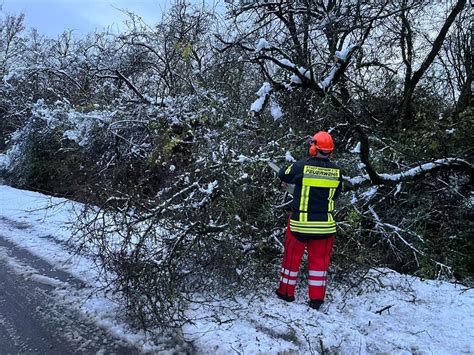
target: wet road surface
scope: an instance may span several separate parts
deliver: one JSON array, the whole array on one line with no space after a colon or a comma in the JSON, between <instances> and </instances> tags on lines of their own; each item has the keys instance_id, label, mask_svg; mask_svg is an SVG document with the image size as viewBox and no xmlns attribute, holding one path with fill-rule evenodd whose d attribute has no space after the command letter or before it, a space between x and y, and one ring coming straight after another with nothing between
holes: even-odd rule
<instances>
[{"instance_id":1,"label":"wet road surface","mask_svg":"<svg viewBox=\"0 0 474 355\"><path fill-rule=\"evenodd\" d=\"M79 288L83 286L81 282L65 272L54 269L51 265L9 242L0 235L0 354L97 354L136 354L140 353L138 349L115 338L105 330L97 326L92 320L85 317L75 310L60 302L53 292L56 287L70 287ZM31 268L39 273L32 277L26 273L22 273L12 267L12 261Z\"/></svg>"}]
</instances>

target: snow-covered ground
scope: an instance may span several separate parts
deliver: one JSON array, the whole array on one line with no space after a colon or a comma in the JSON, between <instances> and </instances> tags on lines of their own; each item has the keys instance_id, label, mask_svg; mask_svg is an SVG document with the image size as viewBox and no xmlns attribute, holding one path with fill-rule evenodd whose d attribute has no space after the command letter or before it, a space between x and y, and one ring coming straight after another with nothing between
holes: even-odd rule
<instances>
[{"instance_id":1,"label":"snow-covered ground","mask_svg":"<svg viewBox=\"0 0 474 355\"><path fill-rule=\"evenodd\" d=\"M333 283L329 286L328 299L321 312L314 311L306 305L306 284L302 279L295 303L285 303L275 298L271 289L263 296L207 304L199 303L192 305L188 311L189 316L196 319L182 328L187 340L193 341L197 352L207 354L222 354L233 353L250 354L259 353L272 354L291 353L394 354L474 354L474 290L466 290L464 286L438 281L424 281L414 277L406 276L385 269L373 271L362 294ZM19 246L83 281L88 286L73 292L60 282L36 275L29 269L30 274L57 288L56 292L58 299L75 307L116 336L140 347L143 351L158 352L171 352L170 343L162 339L148 339L145 334L133 330L122 321L120 307L100 292L91 297L91 292L99 287L93 263L85 257L72 256L66 242L70 236L68 225L74 218L74 209L79 205L63 199L53 198L34 192L24 191L0 185L0 235Z\"/></svg>"}]
</instances>

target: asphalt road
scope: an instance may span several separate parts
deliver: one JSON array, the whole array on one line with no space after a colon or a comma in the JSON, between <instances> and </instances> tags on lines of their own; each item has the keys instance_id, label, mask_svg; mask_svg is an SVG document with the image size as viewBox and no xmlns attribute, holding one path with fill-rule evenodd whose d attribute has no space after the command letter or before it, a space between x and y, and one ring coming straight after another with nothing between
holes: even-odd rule
<instances>
[{"instance_id":1,"label":"asphalt road","mask_svg":"<svg viewBox=\"0 0 474 355\"><path fill-rule=\"evenodd\" d=\"M45 276L47 280L56 280L60 283L75 288L82 287L81 282L70 275L55 269L46 262L15 246L0 235L0 354L132 354L139 354L138 350L132 346L122 342L73 309L59 302L53 291L56 286L50 282L41 282L41 276ZM14 270L11 265L11 260L31 267L38 271L40 277L33 278Z\"/></svg>"}]
</instances>

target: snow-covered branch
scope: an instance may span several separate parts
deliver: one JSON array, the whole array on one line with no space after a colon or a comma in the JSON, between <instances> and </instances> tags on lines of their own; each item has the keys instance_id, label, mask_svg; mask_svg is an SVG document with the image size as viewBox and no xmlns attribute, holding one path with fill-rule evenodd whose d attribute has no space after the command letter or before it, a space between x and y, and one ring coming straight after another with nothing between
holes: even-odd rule
<instances>
[{"instance_id":1,"label":"snow-covered branch","mask_svg":"<svg viewBox=\"0 0 474 355\"><path fill-rule=\"evenodd\" d=\"M266 105L272 93L284 89L295 87L300 87L309 89L323 97L344 73L349 63L351 57L355 51L359 46L356 44L351 44L341 51L336 51L334 64L330 70L328 75L320 82L316 81L311 68L299 67L289 59L285 58L278 58L267 53L269 50L276 49L263 39L261 39L255 50L256 53L266 52L258 55L257 60L264 62L269 61L277 67L290 73L288 81L281 82L274 79L270 73L266 72L268 79L274 84L273 86L266 81L257 93L260 97L251 105L251 112L259 114Z\"/></svg>"},{"instance_id":2,"label":"snow-covered branch","mask_svg":"<svg viewBox=\"0 0 474 355\"><path fill-rule=\"evenodd\" d=\"M377 179L374 181L368 174L357 176L350 178L345 178L346 185L350 189L374 184L378 185L400 183L398 182L414 180L442 170L454 170L466 172L473 180L474 172L473 165L465 160L456 158L445 158L443 159L439 159L432 162L425 163L401 172L391 174L389 173L377 174Z\"/></svg>"},{"instance_id":3,"label":"snow-covered branch","mask_svg":"<svg viewBox=\"0 0 474 355\"><path fill-rule=\"evenodd\" d=\"M258 99L253 102L251 106L250 110L256 114L260 113L262 110L266 105L273 90L272 86L267 82L266 81L258 91L257 90Z\"/></svg>"},{"instance_id":4,"label":"snow-covered branch","mask_svg":"<svg viewBox=\"0 0 474 355\"><path fill-rule=\"evenodd\" d=\"M349 63L350 59L355 51L355 50L360 47L356 44L352 44L348 46L343 50L335 52L335 63L332 67L325 79L321 81L318 85L323 91L324 93L328 91L334 84L343 74Z\"/></svg>"}]
</instances>

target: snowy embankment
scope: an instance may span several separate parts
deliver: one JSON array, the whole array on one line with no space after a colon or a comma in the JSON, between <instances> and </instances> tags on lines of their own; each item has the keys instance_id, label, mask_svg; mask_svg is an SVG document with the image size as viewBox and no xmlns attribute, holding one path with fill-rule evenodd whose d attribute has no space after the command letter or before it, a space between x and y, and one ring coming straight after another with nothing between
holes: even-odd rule
<instances>
[{"instance_id":1,"label":"snowy embankment","mask_svg":"<svg viewBox=\"0 0 474 355\"><path fill-rule=\"evenodd\" d=\"M79 289L73 285L66 285L58 280L43 276L40 272L26 265L22 265L13 259L6 260L12 271L19 274L28 274L28 278L55 287L55 293L59 302L74 308L93 321L101 328L105 329L115 337L136 346L146 352L153 352L162 351L163 347L156 344L148 339L144 333L134 331L122 321L122 313L120 307L101 291L97 272L93 262L86 257L74 255L72 246L67 243L71 236L69 228L74 220L75 212L81 205L64 199L55 198L34 192L15 189L4 185L0 185L0 238L4 238L18 246L27 250L32 254L46 261L56 269L64 271L78 279L86 286Z\"/></svg>"},{"instance_id":2,"label":"snowy embankment","mask_svg":"<svg viewBox=\"0 0 474 355\"><path fill-rule=\"evenodd\" d=\"M296 302L289 304L274 298L272 290L264 291L262 296L215 303L198 303L191 305L188 315L196 321L183 327L186 339L193 341L197 352L211 354L242 353L246 354L259 353L271 354L284 353L390 353L404 354L419 353L449 354L474 353L474 292L459 285L438 281L423 281L417 278L400 275L389 270L374 270L363 289L367 291L359 295L356 289L346 290L343 285L330 284L328 299L321 312L314 311L306 305L306 284L301 280ZM142 333L133 331L120 320L120 307L108 299L100 292L91 297L91 292L99 288L93 263L85 257L73 257L66 242L70 236L68 226L74 219L74 211L79 205L69 201L0 185L0 235L47 261L59 269L64 270L82 280L88 287L73 292L58 285L57 298L73 305L115 335L150 352L170 351L170 344L163 346L165 339L155 339L155 344Z\"/></svg>"}]
</instances>

